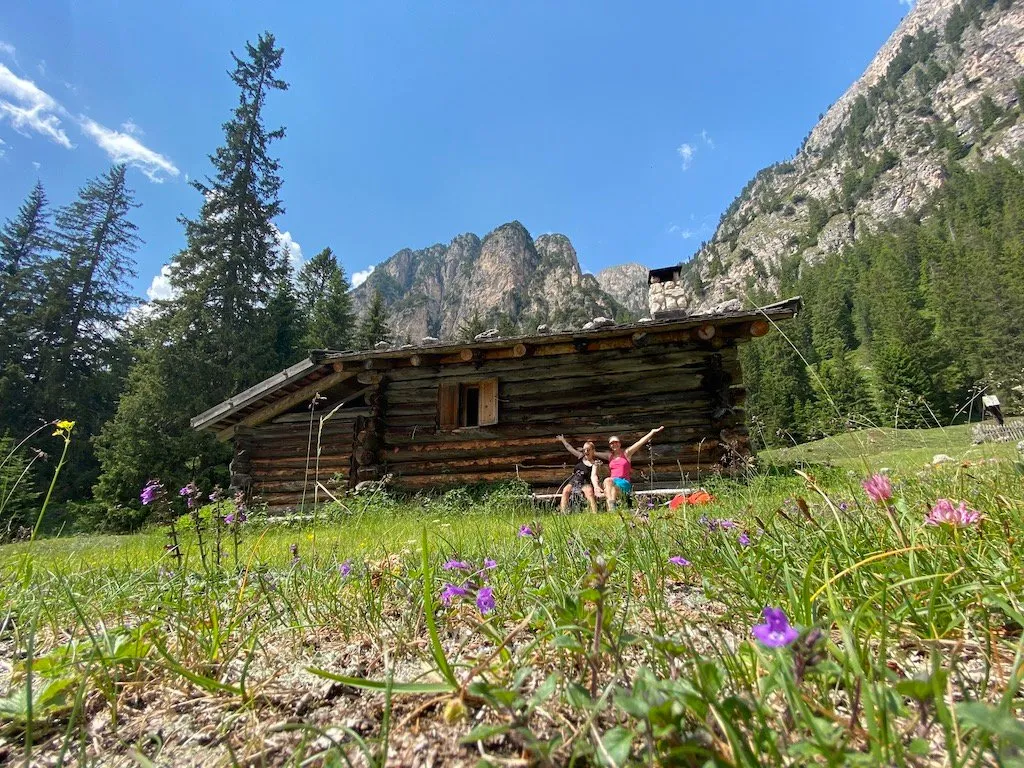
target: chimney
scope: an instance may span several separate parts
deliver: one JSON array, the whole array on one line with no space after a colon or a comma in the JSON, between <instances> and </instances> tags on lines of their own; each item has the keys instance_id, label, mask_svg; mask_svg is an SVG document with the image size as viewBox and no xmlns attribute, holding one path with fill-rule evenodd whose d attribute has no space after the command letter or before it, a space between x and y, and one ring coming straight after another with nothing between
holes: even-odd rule
<instances>
[{"instance_id":1,"label":"chimney","mask_svg":"<svg viewBox=\"0 0 1024 768\"><path fill-rule=\"evenodd\" d=\"M686 297L688 293L684 284L681 279L681 269L678 265L670 267L650 270L648 279L649 291L649 309L652 317L679 315L686 315Z\"/></svg>"}]
</instances>

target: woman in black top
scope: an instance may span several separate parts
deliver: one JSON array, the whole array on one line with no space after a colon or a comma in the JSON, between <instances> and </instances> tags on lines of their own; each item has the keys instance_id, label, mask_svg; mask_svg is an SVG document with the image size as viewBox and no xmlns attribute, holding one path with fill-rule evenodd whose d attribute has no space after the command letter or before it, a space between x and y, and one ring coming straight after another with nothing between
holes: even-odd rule
<instances>
[{"instance_id":1,"label":"woman in black top","mask_svg":"<svg viewBox=\"0 0 1024 768\"><path fill-rule=\"evenodd\" d=\"M571 477L562 490L560 508L562 512L567 511L570 499L574 494L582 494L587 501L592 512L597 512L597 498L603 497L597 469L601 462L597 457L595 444L589 441L584 444L582 451L575 448L560 434L556 439L572 454L578 458Z\"/></svg>"}]
</instances>

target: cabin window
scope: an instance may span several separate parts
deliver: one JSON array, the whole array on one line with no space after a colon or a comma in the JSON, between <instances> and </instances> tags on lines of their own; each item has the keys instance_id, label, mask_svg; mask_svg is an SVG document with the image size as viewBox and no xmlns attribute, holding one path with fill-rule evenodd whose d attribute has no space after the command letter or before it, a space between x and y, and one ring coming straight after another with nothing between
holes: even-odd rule
<instances>
[{"instance_id":1,"label":"cabin window","mask_svg":"<svg viewBox=\"0 0 1024 768\"><path fill-rule=\"evenodd\" d=\"M449 431L462 427L475 427L492 425L498 423L497 379L490 379L476 382L451 383L447 382L439 384L438 404L439 428L443 431Z\"/></svg>"}]
</instances>

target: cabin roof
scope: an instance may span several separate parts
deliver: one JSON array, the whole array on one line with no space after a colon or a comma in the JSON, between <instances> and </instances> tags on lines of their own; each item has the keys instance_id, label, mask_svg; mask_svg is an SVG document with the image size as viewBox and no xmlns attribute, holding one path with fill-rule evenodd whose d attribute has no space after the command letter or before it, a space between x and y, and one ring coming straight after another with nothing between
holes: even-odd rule
<instances>
[{"instance_id":1,"label":"cabin roof","mask_svg":"<svg viewBox=\"0 0 1024 768\"><path fill-rule=\"evenodd\" d=\"M422 357L428 357L431 365L466 364L457 356L465 350L477 352L486 360L488 353L511 349L521 345L532 348L563 344L584 344L588 342L629 336L639 331L664 333L706 325L732 325L759 319L782 320L794 317L801 308L801 297L796 297L758 308L724 312L688 315L660 315L653 320L525 336L501 337L470 342L440 342L425 344L396 346L378 350L345 351L311 350L309 357L218 404L191 419L190 424L193 429L222 431L236 425L248 416L279 399L315 387L317 383L343 370L350 364L360 363L372 368L378 360L381 368Z\"/></svg>"}]
</instances>

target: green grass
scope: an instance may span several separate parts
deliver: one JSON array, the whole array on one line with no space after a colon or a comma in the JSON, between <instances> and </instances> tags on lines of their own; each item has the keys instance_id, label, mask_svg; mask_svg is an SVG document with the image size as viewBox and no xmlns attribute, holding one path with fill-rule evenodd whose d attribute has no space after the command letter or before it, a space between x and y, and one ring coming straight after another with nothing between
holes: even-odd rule
<instances>
[{"instance_id":1,"label":"green grass","mask_svg":"<svg viewBox=\"0 0 1024 768\"><path fill-rule=\"evenodd\" d=\"M972 444L971 425L964 424L950 427L930 429L909 429L875 428L851 432L786 448L763 451L759 457L768 464L829 464L863 471L865 467L910 470L928 466L937 454L945 454L958 461L976 462L991 459L1008 459L1018 455L1014 443L992 443Z\"/></svg>"},{"instance_id":2,"label":"green grass","mask_svg":"<svg viewBox=\"0 0 1024 768\"><path fill-rule=\"evenodd\" d=\"M939 433L847 435L819 445L773 452L760 475L710 485L717 500L706 507L563 515L531 508L506 492L474 500L463 492L399 503L383 497L321 509L317 522L290 527L251 520L244 525L237 556L225 529L218 566L208 522L202 553L188 517L178 523L181 562L166 550L166 528L129 536L83 536L0 547L0 698L0 762L34 758L95 765L120 760L144 764L412 764L430 748L437 764L716 765L1019 765L1024 742L1018 693L1024 673L1024 553L1024 470L1001 445L973 452L963 427ZM766 605L781 608L800 634L796 643L766 648L750 634ZM962 500L985 515L980 526L953 529L923 524L938 498ZM889 465L894 494L888 505L870 501L859 484L866 470ZM823 456L829 464L806 465L806 477L776 463ZM938 467L924 466L939 451L959 459ZM482 615L479 604L491 589L495 610ZM466 591L445 605L449 583ZM452 560L468 562L470 571L444 568Z\"/></svg>"}]
</instances>

